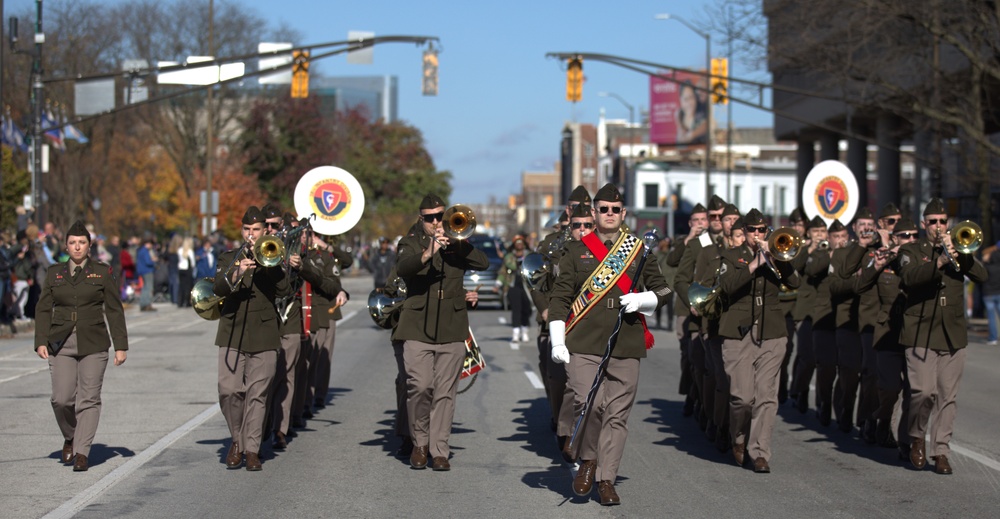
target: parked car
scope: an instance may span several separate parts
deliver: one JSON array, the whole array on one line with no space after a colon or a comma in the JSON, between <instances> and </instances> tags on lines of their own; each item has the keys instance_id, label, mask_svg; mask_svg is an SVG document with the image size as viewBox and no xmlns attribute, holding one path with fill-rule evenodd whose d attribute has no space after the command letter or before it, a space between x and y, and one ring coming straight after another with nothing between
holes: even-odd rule
<instances>
[{"instance_id":1,"label":"parked car","mask_svg":"<svg viewBox=\"0 0 1000 519\"><path fill-rule=\"evenodd\" d=\"M476 234L468 238L469 243L484 252L489 260L490 266L486 271L466 271L463 285L466 290L479 290L479 304L498 304L501 308L506 309L506 300L503 290L494 293L493 289L496 285L499 270L502 266L502 258L498 252L498 247L503 250L502 242L495 238L489 236Z\"/></svg>"}]
</instances>

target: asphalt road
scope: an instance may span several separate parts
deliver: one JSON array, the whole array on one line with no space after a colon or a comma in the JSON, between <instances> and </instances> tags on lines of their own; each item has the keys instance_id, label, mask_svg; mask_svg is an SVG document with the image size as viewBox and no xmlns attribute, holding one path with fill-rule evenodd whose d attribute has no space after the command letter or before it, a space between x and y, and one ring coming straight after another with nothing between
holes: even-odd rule
<instances>
[{"instance_id":1,"label":"asphalt road","mask_svg":"<svg viewBox=\"0 0 1000 519\"><path fill-rule=\"evenodd\" d=\"M486 517L893 517L992 517L1000 503L1000 448L997 438L1000 410L993 399L1000 368L1000 349L972 343L960 394L952 477L912 469L897 460L895 451L868 446L854 436L820 426L812 414L800 415L789 405L782 406L775 431L771 474L761 476L735 466L729 454L719 454L689 418L682 418L678 383L678 346L674 334L654 329L657 345L641 364L641 379L617 486L622 506L602 508L595 497L577 499L570 489L573 470L560 461L549 425L547 404L537 380L537 350L533 343L511 344L506 312L487 308L471 312L472 324L489 365L466 394L459 395L451 443L453 452L451 472L416 471L392 455L398 443L392 436L394 363L388 332L374 327L364 307L371 280L363 276L345 279L352 296L337 332L331 388L332 402L281 453L265 448L263 472L227 471L223 463L229 433L217 409L215 323L199 319L192 310L159 305L156 313L127 312L131 349L125 366L108 368L103 391L104 406L88 472L78 474L57 462L62 442L49 405L50 382L46 364L32 353L30 337L0 340L0 516L6 518L65 517Z\"/></svg>"}]
</instances>

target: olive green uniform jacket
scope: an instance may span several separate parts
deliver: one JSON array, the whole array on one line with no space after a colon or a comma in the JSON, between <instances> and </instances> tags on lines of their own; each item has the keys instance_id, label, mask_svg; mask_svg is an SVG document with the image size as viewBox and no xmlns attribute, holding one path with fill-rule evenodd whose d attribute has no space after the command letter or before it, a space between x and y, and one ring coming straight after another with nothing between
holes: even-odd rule
<instances>
[{"instance_id":1,"label":"olive green uniform jacket","mask_svg":"<svg viewBox=\"0 0 1000 519\"><path fill-rule=\"evenodd\" d=\"M767 264L762 264L752 274L748 268L755 255L750 247L745 244L739 247L723 251L720 272L720 286L723 294L727 297L728 305L720 320L719 336L731 339L741 339L750 331L752 326L756 328L756 340L763 340L787 337L788 333L783 309L779 300L779 287L783 283L788 287L794 289L800 285L800 277L789 262L773 262L782 276L780 280Z\"/></svg>"},{"instance_id":2,"label":"olive green uniform jacket","mask_svg":"<svg viewBox=\"0 0 1000 519\"><path fill-rule=\"evenodd\" d=\"M858 288L862 293L862 305L858 312L862 315L863 323L870 321L873 328L873 345L876 350L887 351L902 351L898 340L903 321L903 314L905 303L905 295L900 287L900 279L896 273L898 266L898 256L880 270L873 266L869 267L865 264L864 269L858 279ZM877 305L874 309L868 309L864 294L874 294ZM865 314L874 314L869 317Z\"/></svg>"},{"instance_id":3,"label":"olive green uniform jacket","mask_svg":"<svg viewBox=\"0 0 1000 519\"><path fill-rule=\"evenodd\" d=\"M832 280L830 276L831 251L817 249L807 257L804 272L808 283L816 287L816 294L813 300L810 313L813 323L813 329L830 330L835 330L835 314L832 305L830 287Z\"/></svg>"},{"instance_id":4,"label":"olive green uniform jacket","mask_svg":"<svg viewBox=\"0 0 1000 519\"><path fill-rule=\"evenodd\" d=\"M573 301L585 284L589 283L600 262L581 241L571 241L566 244L566 252L559 264L559 273L550 297L549 321L567 321ZM625 294L616 284L606 290L603 298L567 333L566 344L570 352L580 354L604 355L620 310L619 297ZM640 319L640 312L624 314L620 333L611 357L618 358L646 358L646 351L644 331ZM648 258L641 273L637 272L640 256L637 256L626 269L626 274L634 281L637 276L636 292L653 291L657 298L657 308L663 305L672 294L652 257Z\"/></svg>"},{"instance_id":5,"label":"olive green uniform jacket","mask_svg":"<svg viewBox=\"0 0 1000 519\"><path fill-rule=\"evenodd\" d=\"M469 335L469 324L463 284L465 270L486 270L489 266L489 260L485 253L465 241L460 241L436 252L426 264L420 260L424 250L430 246L432 238L421 229L400 240L397 249L397 272L406 284L407 292L398 324L392 335L393 340L412 340L430 344L444 344L464 341Z\"/></svg>"},{"instance_id":6,"label":"olive green uniform jacket","mask_svg":"<svg viewBox=\"0 0 1000 519\"><path fill-rule=\"evenodd\" d=\"M817 288L809 277L804 274L806 264L810 256L805 250L793 259L791 263L794 269L799 273L801 282L799 287L796 291L795 303L792 312L793 321L802 321L806 319L812 319L812 307L815 303Z\"/></svg>"},{"instance_id":7,"label":"olive green uniform jacket","mask_svg":"<svg viewBox=\"0 0 1000 519\"><path fill-rule=\"evenodd\" d=\"M856 285L857 273L862 265L862 259L867 258L867 249L853 242L847 246L834 251L830 261L829 273L831 301L835 314L835 328L847 328L860 332L858 311L860 300Z\"/></svg>"},{"instance_id":8,"label":"olive green uniform jacket","mask_svg":"<svg viewBox=\"0 0 1000 519\"><path fill-rule=\"evenodd\" d=\"M290 294L290 285L283 269L279 266L267 268L258 265L245 274L240 284L231 289L222 268L229 265L237 251L227 251L220 255L214 281L214 293L225 298L222 309L215 344L220 347L228 347L247 353L257 353L280 348L280 321L275 304L276 299Z\"/></svg>"},{"instance_id":9,"label":"olive green uniform jacket","mask_svg":"<svg viewBox=\"0 0 1000 519\"><path fill-rule=\"evenodd\" d=\"M342 289L339 277L333 276L324 276L322 270L315 262L308 261L303 256L301 268L292 277L293 282L290 294L280 302L285 305L289 305L285 320L281 327L281 335L299 334L303 333L301 294L295 293L302 287L297 283L309 282L312 287L319 287L313 289L314 294L318 292L327 294L332 293L337 295ZM317 298L313 298L310 323L315 320L315 303ZM285 312L285 306L279 305L278 312ZM295 280L296 276L300 279Z\"/></svg>"},{"instance_id":10,"label":"olive green uniform jacket","mask_svg":"<svg viewBox=\"0 0 1000 519\"><path fill-rule=\"evenodd\" d=\"M939 247L935 247L924 237L917 242L902 246L899 251L898 262L901 285L907 296L899 343L908 347L928 348L940 351L952 351L966 347L968 342L967 325L964 310L964 278L968 277L972 281L978 283L984 282L988 275L984 265L968 254L960 254L958 261L960 268L957 272L950 263L940 270L937 266L937 259L941 253Z\"/></svg>"},{"instance_id":11,"label":"olive green uniform jacket","mask_svg":"<svg viewBox=\"0 0 1000 519\"><path fill-rule=\"evenodd\" d=\"M88 258L77 280L73 280L69 269L70 261L54 264L48 267L43 287L35 312L35 341L32 348L54 342L63 342L76 328L79 355L87 355L106 351L113 344L116 351L128 350L127 331L119 286L108 264Z\"/></svg>"},{"instance_id":12,"label":"olive green uniform jacket","mask_svg":"<svg viewBox=\"0 0 1000 519\"><path fill-rule=\"evenodd\" d=\"M695 278L695 271L708 272L708 265L698 263L702 248L716 246L721 236L713 236L707 231L697 238L693 239L686 245L675 275L673 287L686 311L690 315L690 301L687 293L691 283ZM691 315L689 321L688 330L698 332L702 329L701 317Z\"/></svg>"},{"instance_id":13,"label":"olive green uniform jacket","mask_svg":"<svg viewBox=\"0 0 1000 519\"><path fill-rule=\"evenodd\" d=\"M307 276L315 276L316 272L320 273L321 278L305 279L311 283L312 292L310 332L316 332L320 329L330 327L332 321L340 320L342 316L340 307L335 307L337 294L342 290L340 279L341 269L350 267L353 262L351 255L344 251L335 248L332 253L323 251L309 251L303 259L303 263L309 265Z\"/></svg>"}]
</instances>

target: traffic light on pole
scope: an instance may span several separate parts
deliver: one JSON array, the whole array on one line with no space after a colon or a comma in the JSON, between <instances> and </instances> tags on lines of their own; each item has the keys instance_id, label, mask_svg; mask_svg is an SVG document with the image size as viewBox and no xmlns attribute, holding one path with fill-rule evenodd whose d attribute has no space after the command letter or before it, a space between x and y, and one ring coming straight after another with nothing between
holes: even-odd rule
<instances>
[{"instance_id":1,"label":"traffic light on pole","mask_svg":"<svg viewBox=\"0 0 1000 519\"><path fill-rule=\"evenodd\" d=\"M573 102L578 102L582 100L582 88L583 84L582 59L578 58L570 58L567 62L567 83L566 100Z\"/></svg>"},{"instance_id":2,"label":"traffic light on pole","mask_svg":"<svg viewBox=\"0 0 1000 519\"><path fill-rule=\"evenodd\" d=\"M710 80L710 86L712 93L712 100L714 104L728 104L728 58L713 58L711 61L711 72L712 76Z\"/></svg>"},{"instance_id":3,"label":"traffic light on pole","mask_svg":"<svg viewBox=\"0 0 1000 519\"><path fill-rule=\"evenodd\" d=\"M309 79L308 75L309 61L309 51L301 50L294 50L293 55L291 93L291 98L307 98L309 89Z\"/></svg>"},{"instance_id":4,"label":"traffic light on pole","mask_svg":"<svg viewBox=\"0 0 1000 519\"><path fill-rule=\"evenodd\" d=\"M425 96L436 96L438 93L438 53L434 50L428 50L423 53L423 83L422 94Z\"/></svg>"}]
</instances>

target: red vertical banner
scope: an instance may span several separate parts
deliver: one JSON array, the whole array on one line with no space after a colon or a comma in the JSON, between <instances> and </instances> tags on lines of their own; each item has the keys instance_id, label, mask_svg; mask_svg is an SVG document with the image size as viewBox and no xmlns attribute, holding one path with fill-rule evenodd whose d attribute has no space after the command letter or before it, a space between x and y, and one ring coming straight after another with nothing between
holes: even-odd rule
<instances>
[{"instance_id":1,"label":"red vertical banner","mask_svg":"<svg viewBox=\"0 0 1000 519\"><path fill-rule=\"evenodd\" d=\"M663 146L690 145L705 144L708 131L708 112L710 108L707 91L708 81L706 76L697 74L678 72L663 72L658 76L650 76L650 142Z\"/></svg>"}]
</instances>

